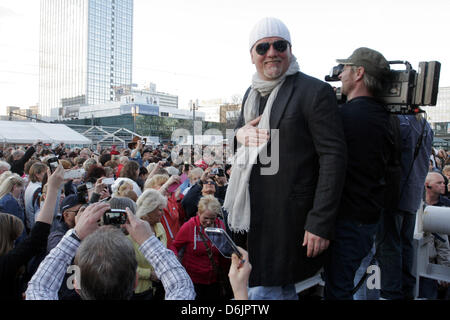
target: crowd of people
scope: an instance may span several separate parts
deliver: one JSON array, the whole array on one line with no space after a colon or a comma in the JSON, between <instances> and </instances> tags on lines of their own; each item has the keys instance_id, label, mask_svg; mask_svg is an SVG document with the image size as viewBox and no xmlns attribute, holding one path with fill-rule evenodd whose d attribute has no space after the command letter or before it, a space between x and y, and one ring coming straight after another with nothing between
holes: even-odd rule
<instances>
[{"instance_id":1,"label":"crowd of people","mask_svg":"<svg viewBox=\"0 0 450 320\"><path fill-rule=\"evenodd\" d=\"M417 211L422 203L435 206L449 206L450 159L446 151L432 149L433 133L425 118L420 115L395 115L387 111L378 97L390 72L389 63L380 52L365 47L356 49L349 58L336 60L343 66L339 76L346 101L339 106L331 86L301 72L296 58L292 53L291 35L283 22L275 18L263 18L250 32L249 52L256 71L244 98L234 137L227 147L234 152L230 164L217 149L198 146L194 150L169 144L153 147L136 138L125 148L97 145L97 149L65 147L64 143L48 149L37 140L32 146L3 149L0 170L0 297L20 299L124 299L147 300L176 299L218 300L237 299L299 299L296 284L321 272L326 286L319 297L330 300L369 299L368 286L357 286L369 266L379 264L381 277L376 299L413 299L415 286L413 237ZM227 258L209 238L206 229L213 227L224 231L238 246L240 254ZM430 262L450 266L449 235L433 234ZM421 278L419 298L448 299L448 283Z\"/></svg>"},{"instance_id":2,"label":"crowd of people","mask_svg":"<svg viewBox=\"0 0 450 320\"><path fill-rule=\"evenodd\" d=\"M214 227L226 229L222 207L231 166L200 161L195 165L183 164L175 166L171 159L172 147L167 144L159 147L146 146L140 141L121 149L115 147L91 149L87 148L66 148L63 142L55 148L47 147L37 140L33 145L15 148L10 146L1 152L0 169L1 252L0 256L1 298L54 299L137 299L196 299L200 300L232 298L233 294L227 274L233 266L230 260L222 256L206 235L205 228ZM114 229L105 231L92 240L94 248L87 245L83 233L87 235L103 223L101 217L109 209L128 210L127 224L118 228L104 225L99 229ZM132 219L149 225L147 232L153 234L160 244L154 250L164 253L158 257L152 249L142 248L144 241L133 233ZM89 288L77 290L76 283L72 288L67 281L71 275L65 271L72 264L80 267L83 274L98 275ZM37 286L42 287L49 276L43 269L47 262L52 266L46 271L53 275L58 274L59 287L51 287L52 292L38 292ZM131 269L135 269L136 285L131 289L119 286L115 292L113 288L121 278L126 284ZM75 249L72 256L57 258L65 246ZM73 239L67 239L72 230L83 243L70 243ZM58 157L59 167L52 173L49 163ZM99 217L94 221L85 222L82 217L90 213ZM101 253L111 252L110 259L102 260L94 255ZM80 173L79 177L63 178L68 173ZM167 258L172 263L165 272L163 264L168 263ZM103 285L106 291L109 285L110 292L99 292ZM96 262L98 270L88 270ZM164 283L166 277L172 277L169 283ZM112 279L112 274L117 274L118 278ZM185 292L178 292L183 285Z\"/></svg>"}]
</instances>

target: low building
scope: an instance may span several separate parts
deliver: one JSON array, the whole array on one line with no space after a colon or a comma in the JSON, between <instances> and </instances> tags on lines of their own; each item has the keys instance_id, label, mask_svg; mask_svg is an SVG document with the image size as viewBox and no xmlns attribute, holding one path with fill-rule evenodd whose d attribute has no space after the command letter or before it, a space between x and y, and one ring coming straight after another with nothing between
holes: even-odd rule
<instances>
[{"instance_id":1,"label":"low building","mask_svg":"<svg viewBox=\"0 0 450 320\"><path fill-rule=\"evenodd\" d=\"M239 118L242 106L241 104L225 104L220 106L220 122L226 124L226 128L229 129L233 129L236 125Z\"/></svg>"}]
</instances>

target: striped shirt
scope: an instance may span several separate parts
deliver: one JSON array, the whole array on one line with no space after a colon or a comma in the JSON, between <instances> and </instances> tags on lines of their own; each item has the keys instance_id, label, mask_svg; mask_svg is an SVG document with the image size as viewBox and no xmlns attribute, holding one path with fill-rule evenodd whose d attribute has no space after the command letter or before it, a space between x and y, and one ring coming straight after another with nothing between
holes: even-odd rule
<instances>
[{"instance_id":1,"label":"striped shirt","mask_svg":"<svg viewBox=\"0 0 450 320\"><path fill-rule=\"evenodd\" d=\"M28 284L26 295L26 300L58 300L58 292L68 268L81 242L70 236L73 230L69 230L59 243L46 257ZM165 248L159 240L155 236L151 236L138 248L153 267L158 277L161 281L164 287L166 293L165 300L191 300L195 299L195 293L192 281L189 276L172 251Z\"/></svg>"}]
</instances>

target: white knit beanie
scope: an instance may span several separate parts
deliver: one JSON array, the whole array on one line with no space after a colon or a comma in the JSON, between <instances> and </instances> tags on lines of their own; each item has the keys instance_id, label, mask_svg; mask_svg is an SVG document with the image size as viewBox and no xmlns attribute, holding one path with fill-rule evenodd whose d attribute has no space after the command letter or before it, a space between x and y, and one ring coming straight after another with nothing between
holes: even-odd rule
<instances>
[{"instance_id":1,"label":"white knit beanie","mask_svg":"<svg viewBox=\"0 0 450 320\"><path fill-rule=\"evenodd\" d=\"M290 34L288 29L284 23L280 20L276 18L270 17L266 17L261 20L255 25L250 34L249 41L249 48L251 52L254 44L258 41L264 38L271 37L278 37L282 38L287 41L291 44Z\"/></svg>"}]
</instances>

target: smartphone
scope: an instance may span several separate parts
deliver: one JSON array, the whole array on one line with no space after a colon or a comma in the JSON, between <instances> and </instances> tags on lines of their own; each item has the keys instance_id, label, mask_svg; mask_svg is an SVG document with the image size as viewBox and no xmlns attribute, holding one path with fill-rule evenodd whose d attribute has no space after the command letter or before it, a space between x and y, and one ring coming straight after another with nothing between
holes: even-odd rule
<instances>
[{"instance_id":1,"label":"smartphone","mask_svg":"<svg viewBox=\"0 0 450 320\"><path fill-rule=\"evenodd\" d=\"M59 164L58 158L56 157L54 157L49 159L48 158L47 163L50 169L51 173L53 173L55 171Z\"/></svg>"},{"instance_id":2,"label":"smartphone","mask_svg":"<svg viewBox=\"0 0 450 320\"><path fill-rule=\"evenodd\" d=\"M218 228L209 228L209 227L205 229L206 234L209 239L222 255L227 258L231 258L232 254L235 253L242 260L242 255L235 244L232 240L228 235L224 229Z\"/></svg>"},{"instance_id":3,"label":"smartphone","mask_svg":"<svg viewBox=\"0 0 450 320\"><path fill-rule=\"evenodd\" d=\"M110 185L114 184L115 181L114 178L103 178L102 181L102 183L106 185Z\"/></svg>"},{"instance_id":4,"label":"smartphone","mask_svg":"<svg viewBox=\"0 0 450 320\"><path fill-rule=\"evenodd\" d=\"M76 169L78 170L74 170L66 171L64 174L64 179L79 179L83 177L85 173L85 170L83 169Z\"/></svg>"}]
</instances>

